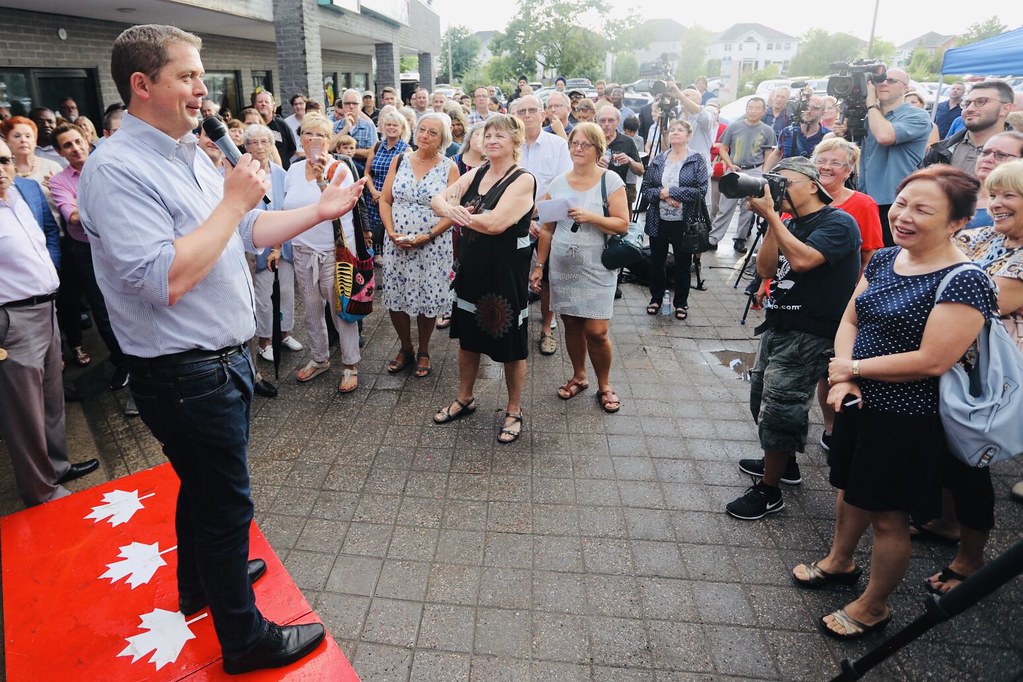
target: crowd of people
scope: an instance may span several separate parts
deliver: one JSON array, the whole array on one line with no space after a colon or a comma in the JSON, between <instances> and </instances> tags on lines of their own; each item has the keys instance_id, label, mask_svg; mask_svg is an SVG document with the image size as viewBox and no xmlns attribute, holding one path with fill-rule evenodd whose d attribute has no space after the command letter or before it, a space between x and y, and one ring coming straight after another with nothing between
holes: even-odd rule
<instances>
[{"instance_id":1,"label":"crowd of people","mask_svg":"<svg viewBox=\"0 0 1023 682\"><path fill-rule=\"evenodd\" d=\"M633 113L616 85L599 83L597 102L560 85L542 105L523 78L507 109L487 86L451 97L419 88L406 106L391 87L376 95L347 88L324 114L318 103L296 93L284 118L273 93L260 89L237 118L209 99L200 78L167 90L154 77L117 62L135 54L129 48L114 59L114 77L126 105L107 109L100 137L70 98L60 103L60 118L42 107L0 125L0 232L13 246L0 252L6 282L0 289L0 403L2 431L26 506L68 495L63 483L96 470L97 462L69 464L63 431L62 340L77 365L92 362L82 343L82 298L110 354L113 391L131 385L132 405L161 442L183 483L178 533L196 533L195 545L182 542L178 577L183 609L213 584L223 592L212 612L228 666L240 671L278 659L267 639L292 638L299 652L323 632L282 629L261 619L238 576L252 570L235 546L203 544L229 518L234 541L252 514L246 490L247 396L278 393L257 371L277 353L306 350L295 334L297 289L309 359L293 376L303 384L330 372L330 336L339 339L339 393L357 391L363 341L360 324L338 315L335 266L362 239L374 249L379 304L389 315L399 347L385 371L428 377L435 330L448 328L458 343L458 393L432 417L438 426L471 416L479 407L474 391L483 354L503 365L508 397L496 442L512 445L526 428L522 404L529 350L556 354L558 317L573 374L551 392L568 401L590 388L589 359L599 408L612 415L624 406L611 383L611 327L620 274L600 262L607 241L641 220L650 245L649 315L669 297L675 320L688 320L692 250L684 239L688 227L706 213L712 253L730 231L735 208L741 209L733 250L744 253L757 218L763 233L754 267L763 284L754 295L765 310L749 400L763 455L738 462L755 484L725 508L736 519L758 520L785 508L780 486L801 483L797 454L806 450L813 399L820 403L837 509L833 544L827 556L792 569L797 585L855 584L863 573L852 557L867 527L874 529L870 579L862 595L820 620L825 633L845 640L880 631L893 617L887 601L907 570L912 533L955 539L961 547L953 562L928 578L926 589L945 593L984 565L984 543L995 521L990 472L963 466L947 452L937 411L937 378L967 353L985 319L999 313L1013 331L1023 325L1023 133L1006 132L1008 116L1023 103L999 80L954 87L935 124L914 102L906 72L891 68L883 82L869 85L863 149L843 138L847 128L831 98L810 96L799 120L790 120L788 89L748 101L744 119L723 123L705 78L684 89L668 84L678 108L662 113L656 101ZM119 37L136 51L157 44L165 65L201 72L198 39L173 28ZM784 196L740 199L717 196L716 168L758 177L770 172L784 181ZM183 438L197 421L209 427L209 447L232 453L231 465L209 480ZM201 118L224 120L243 160L233 169L220 146L198 126ZM273 348L270 291L278 281L281 344ZM980 266L957 274L935 301L937 284L960 263ZM190 403L232 386L207 413ZM529 304L539 301L540 334L529 336ZM675 255L673 296L664 270L670 248ZM219 433L218 415L238 428Z\"/></svg>"}]
</instances>

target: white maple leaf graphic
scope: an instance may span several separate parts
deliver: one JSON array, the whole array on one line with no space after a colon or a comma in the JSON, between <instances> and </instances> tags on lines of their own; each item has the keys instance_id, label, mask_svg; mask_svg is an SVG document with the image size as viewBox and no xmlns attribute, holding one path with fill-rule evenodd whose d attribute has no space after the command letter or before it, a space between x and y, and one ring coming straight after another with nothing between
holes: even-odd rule
<instances>
[{"instance_id":1,"label":"white maple leaf graphic","mask_svg":"<svg viewBox=\"0 0 1023 682\"><path fill-rule=\"evenodd\" d=\"M108 569L100 578L109 578L113 584L126 576L130 576L127 581L132 590L139 585L148 583L158 568L167 564L160 556L174 550L176 546L160 551L159 543L147 544L133 542L120 548L119 556L123 558L108 565Z\"/></svg>"},{"instance_id":2,"label":"white maple leaf graphic","mask_svg":"<svg viewBox=\"0 0 1023 682\"><path fill-rule=\"evenodd\" d=\"M188 626L207 616L206 612L188 622L182 613L157 609L140 617L141 622L139 627L148 631L125 639L129 644L118 656L132 656L132 664L152 652L149 662L154 664L157 670L172 662L176 661L185 643L195 637Z\"/></svg>"},{"instance_id":3,"label":"white maple leaf graphic","mask_svg":"<svg viewBox=\"0 0 1023 682\"><path fill-rule=\"evenodd\" d=\"M103 495L104 504L92 508L91 512L84 519L95 519L96 524L105 519L114 527L130 520L136 511L144 508L141 500L154 496L155 492L139 497L139 490L129 491L115 490Z\"/></svg>"}]
</instances>

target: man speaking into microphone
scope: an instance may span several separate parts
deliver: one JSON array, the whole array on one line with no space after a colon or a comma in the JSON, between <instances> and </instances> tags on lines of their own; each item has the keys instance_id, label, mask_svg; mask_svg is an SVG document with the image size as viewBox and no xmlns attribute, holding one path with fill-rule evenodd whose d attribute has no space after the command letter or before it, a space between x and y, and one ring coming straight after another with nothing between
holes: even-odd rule
<instances>
[{"instance_id":1,"label":"man speaking into microphone","mask_svg":"<svg viewBox=\"0 0 1023 682\"><path fill-rule=\"evenodd\" d=\"M247 153L221 177L205 154L198 153L194 134L201 102L207 93L198 37L171 26L131 26L114 41L111 62L112 77L127 108L120 130L91 157L81 177L79 198L82 221L90 237L97 280L107 302L111 323L129 363L131 389L143 420L157 438L181 482L176 515L179 605L187 616L209 606L223 653L225 671L233 674L290 664L316 649L325 635L320 624L282 627L266 620L257 609L251 583L267 569L261 560L248 561L249 531L253 513L247 465L247 445L254 370L244 344L255 332L253 288L244 252L286 241L305 229L351 210L362 188L363 181L341 190L339 172L316 204L290 211L253 211L266 191L264 173Z\"/></svg>"}]
</instances>

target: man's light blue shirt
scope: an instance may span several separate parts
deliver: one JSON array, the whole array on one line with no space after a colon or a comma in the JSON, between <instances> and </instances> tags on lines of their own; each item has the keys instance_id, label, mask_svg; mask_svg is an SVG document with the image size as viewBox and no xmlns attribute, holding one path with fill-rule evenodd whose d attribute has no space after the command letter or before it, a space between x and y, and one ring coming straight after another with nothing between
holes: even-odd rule
<instances>
[{"instance_id":1,"label":"man's light blue shirt","mask_svg":"<svg viewBox=\"0 0 1023 682\"><path fill-rule=\"evenodd\" d=\"M890 205L894 203L897 185L916 169L925 152L932 127L930 118L926 111L905 103L886 114L885 118L894 126L896 137L895 143L887 146L879 144L868 126L864 141L861 165L860 191L869 195L878 205Z\"/></svg>"},{"instance_id":2,"label":"man's light blue shirt","mask_svg":"<svg viewBox=\"0 0 1023 682\"><path fill-rule=\"evenodd\" d=\"M196 230L222 201L224 180L205 153L197 148L195 136L189 133L177 141L145 122L126 112L120 130L89 158L81 176L79 205L82 221L90 240L97 282L104 296L116 336L126 354L149 358L196 349L215 350L244 343L255 334L253 286L244 251L254 251L252 229L259 210L250 211L242 220L213 267L200 282L171 306L169 302L169 271L176 255L175 240Z\"/></svg>"}]
</instances>

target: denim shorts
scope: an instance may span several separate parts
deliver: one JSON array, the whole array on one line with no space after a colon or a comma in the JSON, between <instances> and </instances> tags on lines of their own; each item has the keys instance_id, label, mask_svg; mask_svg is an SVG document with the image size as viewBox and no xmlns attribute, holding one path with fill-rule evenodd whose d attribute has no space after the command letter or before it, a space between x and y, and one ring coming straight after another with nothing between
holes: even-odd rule
<instances>
[{"instance_id":1,"label":"denim shorts","mask_svg":"<svg viewBox=\"0 0 1023 682\"><path fill-rule=\"evenodd\" d=\"M762 448L766 451L804 451L809 423L808 414L816 395L817 381L825 376L830 358L833 354L833 340L794 330L767 329L761 336L756 362L751 374L751 411L759 426L759 436Z\"/></svg>"}]
</instances>

